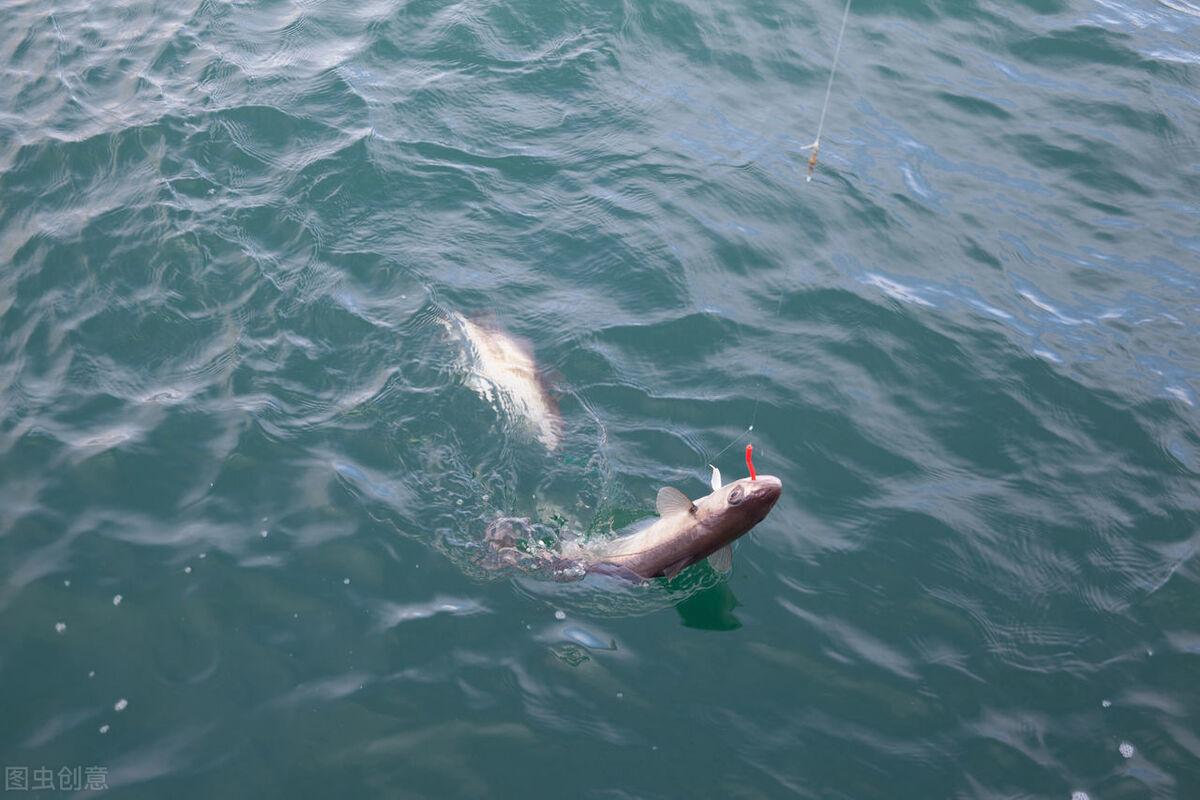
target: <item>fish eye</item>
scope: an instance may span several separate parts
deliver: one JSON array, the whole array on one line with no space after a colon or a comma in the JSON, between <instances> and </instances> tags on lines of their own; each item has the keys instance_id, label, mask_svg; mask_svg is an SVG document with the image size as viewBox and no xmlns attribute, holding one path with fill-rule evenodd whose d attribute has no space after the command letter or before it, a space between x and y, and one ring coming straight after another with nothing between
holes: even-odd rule
<instances>
[{"instance_id":1,"label":"fish eye","mask_svg":"<svg viewBox=\"0 0 1200 800\"><path fill-rule=\"evenodd\" d=\"M734 506L738 505L744 500L744 492L742 486L736 486L729 494L727 500L730 506Z\"/></svg>"}]
</instances>

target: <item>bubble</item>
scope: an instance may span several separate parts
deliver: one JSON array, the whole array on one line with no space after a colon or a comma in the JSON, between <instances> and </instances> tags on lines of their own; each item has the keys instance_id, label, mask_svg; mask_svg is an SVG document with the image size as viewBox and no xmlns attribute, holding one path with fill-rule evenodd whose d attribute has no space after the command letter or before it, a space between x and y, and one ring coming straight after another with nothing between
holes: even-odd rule
<instances>
[{"instance_id":1,"label":"bubble","mask_svg":"<svg viewBox=\"0 0 1200 800\"><path fill-rule=\"evenodd\" d=\"M566 615L564 611L560 610L556 610L554 615L557 620L561 621L566 619Z\"/></svg>"},{"instance_id":2,"label":"bubble","mask_svg":"<svg viewBox=\"0 0 1200 800\"><path fill-rule=\"evenodd\" d=\"M104 724L99 727L99 733L106 734L110 730L110 726L108 724Z\"/></svg>"},{"instance_id":3,"label":"bubble","mask_svg":"<svg viewBox=\"0 0 1200 800\"><path fill-rule=\"evenodd\" d=\"M623 699L624 695L623 692L618 691L615 696L619 699Z\"/></svg>"},{"instance_id":4,"label":"bubble","mask_svg":"<svg viewBox=\"0 0 1200 800\"><path fill-rule=\"evenodd\" d=\"M60 621L55 623L55 631L60 634L64 633L66 629L66 624Z\"/></svg>"},{"instance_id":5,"label":"bubble","mask_svg":"<svg viewBox=\"0 0 1200 800\"><path fill-rule=\"evenodd\" d=\"M119 606L123 600L123 596L120 594L115 594L112 599L112 604L115 606Z\"/></svg>"},{"instance_id":6,"label":"bubble","mask_svg":"<svg viewBox=\"0 0 1200 800\"><path fill-rule=\"evenodd\" d=\"M128 705L128 701L124 698L120 698L114 705L114 711L120 712L126 709Z\"/></svg>"},{"instance_id":7,"label":"bubble","mask_svg":"<svg viewBox=\"0 0 1200 800\"><path fill-rule=\"evenodd\" d=\"M1074 791L1071 796L1071 800L1089 800L1089 797L1087 793L1083 791Z\"/></svg>"},{"instance_id":8,"label":"bubble","mask_svg":"<svg viewBox=\"0 0 1200 800\"><path fill-rule=\"evenodd\" d=\"M63 585L66 587L70 587L71 583L72 582L68 579L67 579L63 581Z\"/></svg>"},{"instance_id":9,"label":"bubble","mask_svg":"<svg viewBox=\"0 0 1200 800\"><path fill-rule=\"evenodd\" d=\"M192 567L189 565L184 568L185 575L186 574L190 574L192 571Z\"/></svg>"},{"instance_id":10,"label":"bubble","mask_svg":"<svg viewBox=\"0 0 1200 800\"><path fill-rule=\"evenodd\" d=\"M343 582L345 585L349 585L351 583L351 579L349 577L345 577L347 578L344 578Z\"/></svg>"},{"instance_id":11,"label":"bubble","mask_svg":"<svg viewBox=\"0 0 1200 800\"><path fill-rule=\"evenodd\" d=\"M1107 708L1111 707L1112 704L1110 700L1105 699L1104 701L1103 699L1101 704L1103 708Z\"/></svg>"},{"instance_id":12,"label":"bubble","mask_svg":"<svg viewBox=\"0 0 1200 800\"><path fill-rule=\"evenodd\" d=\"M201 552L198 557L201 559L205 559L207 554L205 552Z\"/></svg>"},{"instance_id":13,"label":"bubble","mask_svg":"<svg viewBox=\"0 0 1200 800\"><path fill-rule=\"evenodd\" d=\"M1134 746L1128 742L1123 741L1119 746L1119 751L1122 756L1127 759L1132 758L1135 752Z\"/></svg>"},{"instance_id":14,"label":"bubble","mask_svg":"<svg viewBox=\"0 0 1200 800\"><path fill-rule=\"evenodd\" d=\"M92 679L95 675L95 671L91 669L88 673L88 677Z\"/></svg>"},{"instance_id":15,"label":"bubble","mask_svg":"<svg viewBox=\"0 0 1200 800\"><path fill-rule=\"evenodd\" d=\"M264 539L268 537L268 530L264 529L260 531L260 537Z\"/></svg>"}]
</instances>

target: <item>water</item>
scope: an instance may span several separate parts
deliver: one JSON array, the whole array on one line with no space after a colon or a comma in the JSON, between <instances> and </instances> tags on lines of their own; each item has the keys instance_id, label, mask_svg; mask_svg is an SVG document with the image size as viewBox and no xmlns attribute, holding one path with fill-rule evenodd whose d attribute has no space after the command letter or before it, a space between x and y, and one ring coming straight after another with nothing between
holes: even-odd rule
<instances>
[{"instance_id":1,"label":"water","mask_svg":"<svg viewBox=\"0 0 1200 800\"><path fill-rule=\"evenodd\" d=\"M103 3L9 2L0 17L0 762L21 769L99 767L113 797L450 797L1179 798L1200 796L1200 561L1200 6L1191 0L1028 0L1020 3L857 0L853 6L814 182L803 181L842 11L842 2L279 2ZM739 436L752 423L757 469L783 478L784 499L738 548L728 583L699 566L669 585L565 584L478 569L483 526L498 514L530 517L547 535L605 536L649 513L661 484L702 495L712 457L729 478L744 475ZM530 342L553 384L564 419L563 446L551 453L473 393L440 319L450 312L485 318Z\"/></svg>"}]
</instances>

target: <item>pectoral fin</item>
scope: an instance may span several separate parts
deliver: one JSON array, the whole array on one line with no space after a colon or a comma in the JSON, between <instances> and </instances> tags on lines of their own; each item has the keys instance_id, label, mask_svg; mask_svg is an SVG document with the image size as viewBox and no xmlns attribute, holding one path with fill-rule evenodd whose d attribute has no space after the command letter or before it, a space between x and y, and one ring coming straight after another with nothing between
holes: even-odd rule
<instances>
[{"instance_id":1,"label":"pectoral fin","mask_svg":"<svg viewBox=\"0 0 1200 800\"><path fill-rule=\"evenodd\" d=\"M722 485L722 478L719 469L710 464L712 470L711 481L711 486L714 491L716 491L720 489Z\"/></svg>"},{"instance_id":2,"label":"pectoral fin","mask_svg":"<svg viewBox=\"0 0 1200 800\"><path fill-rule=\"evenodd\" d=\"M731 545L726 545L708 556L708 561L711 567L716 571L722 574L728 574L732 569L732 552Z\"/></svg>"},{"instance_id":3,"label":"pectoral fin","mask_svg":"<svg viewBox=\"0 0 1200 800\"><path fill-rule=\"evenodd\" d=\"M672 487L664 487L659 490L656 501L656 507L659 515L663 517L678 513L691 512L694 508L692 501L680 491Z\"/></svg>"}]
</instances>

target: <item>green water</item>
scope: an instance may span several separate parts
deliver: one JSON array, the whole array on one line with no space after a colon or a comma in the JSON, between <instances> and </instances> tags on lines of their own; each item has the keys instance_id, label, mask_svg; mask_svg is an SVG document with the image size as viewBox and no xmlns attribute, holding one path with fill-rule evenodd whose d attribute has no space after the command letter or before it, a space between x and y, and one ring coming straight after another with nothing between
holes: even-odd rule
<instances>
[{"instance_id":1,"label":"green water","mask_svg":"<svg viewBox=\"0 0 1200 800\"><path fill-rule=\"evenodd\" d=\"M11 797L77 795L57 770L97 767L111 797L1062 798L1199 798L1200 782L1200 6L1193 0L855 1L813 182L804 177L843 8L841 2L654 0L650 2L89 2L15 0L0 9L0 753ZM758 469L783 479L784 498L738 547L728 581L697 565L671 583L561 582L479 569L484 527L498 515L529 517L543 534L603 537L651 513L660 485L703 495L710 461L737 478L748 426ZM550 452L475 392L445 318L474 317L529 341L563 417L562 446Z\"/></svg>"}]
</instances>

